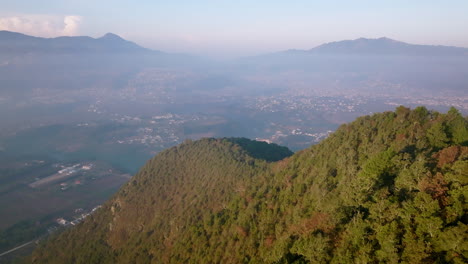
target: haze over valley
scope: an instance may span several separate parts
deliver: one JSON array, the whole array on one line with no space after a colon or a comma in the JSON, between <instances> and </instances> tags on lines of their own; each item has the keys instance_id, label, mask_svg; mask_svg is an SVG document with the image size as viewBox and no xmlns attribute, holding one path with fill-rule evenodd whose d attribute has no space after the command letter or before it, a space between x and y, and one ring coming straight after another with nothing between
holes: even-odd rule
<instances>
[{"instance_id":1,"label":"haze over valley","mask_svg":"<svg viewBox=\"0 0 468 264\"><path fill-rule=\"evenodd\" d=\"M332 135L340 126L361 116L394 110L401 105L414 109L420 106L444 113L454 108L463 116L468 115L468 47L413 44L385 37L341 39L303 49L291 48L253 55L219 58L147 48L132 39L125 39L117 34L109 33L97 38L72 34L64 36L40 37L1 29L0 39L0 254L18 246L25 246L13 254L0 255L0 263L30 253L35 246L34 241L79 224L91 215L138 172L148 160L165 149L204 138L246 138L285 146L294 152L307 149ZM281 159L293 154L270 143L268 149L281 152ZM7 23L0 20L0 29ZM241 140L237 144L248 144ZM459 140L455 144L466 144ZM429 112L427 120L433 117ZM215 143L204 140L209 145Z\"/></svg>"},{"instance_id":2,"label":"haze over valley","mask_svg":"<svg viewBox=\"0 0 468 264\"><path fill-rule=\"evenodd\" d=\"M309 50L292 50L220 62L187 55L148 50L110 33L98 39L86 37L70 37L44 39L3 31L0 35L2 40L1 65L2 136L9 136L19 132L57 124L69 126L92 127L117 124L122 127L131 127L134 134L115 135L106 138L114 143L139 144L161 149L189 138L198 138L204 136L242 136L265 139L290 146L297 150L316 142L320 135L334 129L340 124L361 115L393 109L399 105L415 106L420 105L444 111L453 105L465 113L468 109L468 101L466 93L468 49L451 47L412 45L385 38L331 42Z\"/></svg>"}]
</instances>

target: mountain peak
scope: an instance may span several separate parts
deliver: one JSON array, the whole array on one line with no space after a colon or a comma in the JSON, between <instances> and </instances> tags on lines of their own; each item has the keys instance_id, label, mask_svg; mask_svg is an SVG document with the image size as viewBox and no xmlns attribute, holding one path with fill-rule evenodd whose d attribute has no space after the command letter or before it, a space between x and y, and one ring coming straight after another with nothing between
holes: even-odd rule
<instances>
[{"instance_id":1,"label":"mountain peak","mask_svg":"<svg viewBox=\"0 0 468 264\"><path fill-rule=\"evenodd\" d=\"M105 35L98 39L113 40L124 40L123 38L118 35L117 35L113 33L106 33Z\"/></svg>"},{"instance_id":2,"label":"mountain peak","mask_svg":"<svg viewBox=\"0 0 468 264\"><path fill-rule=\"evenodd\" d=\"M386 37L374 38L366 38L362 37L360 38L359 38L355 40L348 40L351 41L372 41L370 42L374 41L389 42L400 42Z\"/></svg>"},{"instance_id":3,"label":"mountain peak","mask_svg":"<svg viewBox=\"0 0 468 264\"><path fill-rule=\"evenodd\" d=\"M378 38L378 40L387 41L393 42L397 42L398 41L385 37L382 37Z\"/></svg>"},{"instance_id":4,"label":"mountain peak","mask_svg":"<svg viewBox=\"0 0 468 264\"><path fill-rule=\"evenodd\" d=\"M335 45L349 46L354 45L361 45L365 43L367 45L379 45L400 44L407 45L409 44L386 37L374 38L368 38L362 37L357 39L351 40L345 40L332 42L323 44L324 45L318 46L321 47Z\"/></svg>"},{"instance_id":5,"label":"mountain peak","mask_svg":"<svg viewBox=\"0 0 468 264\"><path fill-rule=\"evenodd\" d=\"M0 31L0 53L2 52L10 54L15 53L47 52L60 53L81 53L85 52L114 53L140 52L151 51L112 33L108 33L99 38L93 38L85 36L66 36L51 38L34 37L14 32L4 31Z\"/></svg>"},{"instance_id":6,"label":"mountain peak","mask_svg":"<svg viewBox=\"0 0 468 264\"><path fill-rule=\"evenodd\" d=\"M365 55L386 55L427 56L448 56L461 55L466 56L467 53L467 49L463 48L443 46L435 46L410 44L385 37L378 38L360 38L352 40L348 40L326 43L309 50L310 53L319 54L332 54Z\"/></svg>"}]
</instances>

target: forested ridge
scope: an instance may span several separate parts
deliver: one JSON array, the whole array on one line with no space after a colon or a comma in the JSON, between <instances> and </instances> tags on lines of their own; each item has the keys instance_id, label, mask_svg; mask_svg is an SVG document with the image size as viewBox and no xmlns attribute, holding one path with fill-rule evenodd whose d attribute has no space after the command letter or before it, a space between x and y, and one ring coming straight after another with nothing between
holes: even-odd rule
<instances>
[{"instance_id":1,"label":"forested ridge","mask_svg":"<svg viewBox=\"0 0 468 264\"><path fill-rule=\"evenodd\" d=\"M420 107L413 110L400 106L395 112L387 112L361 117L352 123L343 125L327 139L316 145L293 155L283 147L244 139L204 139L193 142L189 141L160 153L152 159L111 199L98 211L76 227L51 238L33 253L32 263L466 263L468 259L467 225L468 169L468 120L454 108L443 114Z\"/></svg>"}]
</instances>

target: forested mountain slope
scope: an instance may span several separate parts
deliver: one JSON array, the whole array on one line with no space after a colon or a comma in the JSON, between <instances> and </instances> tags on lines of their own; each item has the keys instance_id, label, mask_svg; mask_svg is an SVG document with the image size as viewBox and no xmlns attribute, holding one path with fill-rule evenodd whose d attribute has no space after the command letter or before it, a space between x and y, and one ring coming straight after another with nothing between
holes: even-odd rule
<instances>
[{"instance_id":1,"label":"forested mountain slope","mask_svg":"<svg viewBox=\"0 0 468 264\"><path fill-rule=\"evenodd\" d=\"M224 139L206 139L194 142L188 142L160 153L146 164L137 175L95 214L78 226L52 238L36 250L33 256L33 263L325 263L465 263L468 259L467 227L468 165L468 121L453 108L446 114L429 111L422 107L411 110L400 106L395 112L387 112L359 118L352 123L342 126L326 140L281 161L269 162L249 156L255 143ZM258 143L259 148L272 148L258 153L281 152L283 148Z\"/></svg>"}]
</instances>

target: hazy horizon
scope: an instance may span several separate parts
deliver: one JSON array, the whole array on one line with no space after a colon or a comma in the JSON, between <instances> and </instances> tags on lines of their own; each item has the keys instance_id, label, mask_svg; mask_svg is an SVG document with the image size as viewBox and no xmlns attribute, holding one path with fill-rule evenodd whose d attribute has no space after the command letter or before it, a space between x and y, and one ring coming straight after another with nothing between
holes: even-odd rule
<instances>
[{"instance_id":1,"label":"hazy horizon","mask_svg":"<svg viewBox=\"0 0 468 264\"><path fill-rule=\"evenodd\" d=\"M367 0L350 3L343 1L331 1L320 3L300 0L284 3L277 1L239 1L235 2L202 0L195 3L169 3L158 1L141 1L137 4L131 4L124 1L66 1L48 0L35 3L25 0L3 3L0 13L0 30L8 30L41 37L74 36L83 36L100 37L109 31L148 48L174 53L187 53L197 55L231 57L253 55L291 49L309 49L324 43L349 39L386 37L413 44L438 45L468 47L468 35L459 34L468 24L468 18L463 11L468 10L468 3L464 1L446 1L442 2L428 1L393 1L389 3L377 3Z\"/></svg>"}]
</instances>

